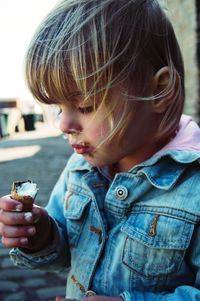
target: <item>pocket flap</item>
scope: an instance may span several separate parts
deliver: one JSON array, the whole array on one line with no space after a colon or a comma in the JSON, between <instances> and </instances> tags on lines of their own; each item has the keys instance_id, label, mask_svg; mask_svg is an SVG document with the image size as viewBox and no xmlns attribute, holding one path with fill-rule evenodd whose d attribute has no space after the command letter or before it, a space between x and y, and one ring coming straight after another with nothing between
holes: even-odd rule
<instances>
[{"instance_id":1,"label":"pocket flap","mask_svg":"<svg viewBox=\"0 0 200 301\"><path fill-rule=\"evenodd\" d=\"M73 220L77 220L81 218L88 204L90 203L91 199L89 196L87 196L80 194L76 192L67 192L65 200L64 209L64 214L65 218L71 219Z\"/></svg>"},{"instance_id":2,"label":"pocket flap","mask_svg":"<svg viewBox=\"0 0 200 301\"><path fill-rule=\"evenodd\" d=\"M194 227L194 224L187 221L163 214L161 215L149 213L133 213L128 219L121 227L121 231L131 238L136 240L148 246L153 248L172 249L178 249L182 250L186 249L189 245L192 235ZM153 228L153 233L151 232Z\"/></svg>"}]
</instances>

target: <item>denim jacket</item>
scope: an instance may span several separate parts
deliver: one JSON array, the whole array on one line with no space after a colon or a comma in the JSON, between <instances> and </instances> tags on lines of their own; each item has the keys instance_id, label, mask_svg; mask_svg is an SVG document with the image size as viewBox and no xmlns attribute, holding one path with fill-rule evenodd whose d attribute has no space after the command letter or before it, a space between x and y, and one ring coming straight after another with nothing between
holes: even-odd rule
<instances>
[{"instance_id":1,"label":"denim jacket","mask_svg":"<svg viewBox=\"0 0 200 301\"><path fill-rule=\"evenodd\" d=\"M116 174L114 180L110 178L105 169L99 169L90 165L81 155L73 154L53 190L47 209L53 221L55 235L53 243L44 250L36 254L26 254L18 249L14 249L10 252L12 260L19 266L31 268L59 270L66 268L66 275L67 281L66 294L68 298L79 299L87 296L89 289L100 295L115 296L120 295L127 301L148 301L161 300L165 301L200 300L200 164L200 151L189 144L183 149L166 149L162 151L128 171ZM198 129L194 130L199 133Z\"/></svg>"}]
</instances>

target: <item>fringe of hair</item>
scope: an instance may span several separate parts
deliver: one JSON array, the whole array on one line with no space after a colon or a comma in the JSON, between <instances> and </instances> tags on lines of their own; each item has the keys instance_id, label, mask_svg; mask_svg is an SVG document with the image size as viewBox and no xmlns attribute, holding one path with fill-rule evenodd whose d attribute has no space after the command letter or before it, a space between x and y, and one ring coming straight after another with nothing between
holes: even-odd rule
<instances>
[{"instance_id":1,"label":"fringe of hair","mask_svg":"<svg viewBox=\"0 0 200 301\"><path fill-rule=\"evenodd\" d=\"M51 104L66 102L69 106L76 102L77 98L72 96L73 88L80 92L81 100L86 104L92 100L95 107L97 99L101 98L101 103L107 110L106 118L110 119L110 134L105 141L117 135L120 137L128 124L130 108L130 104L122 102L112 103L108 96L112 88L119 84L127 88L123 92L134 109L134 103L142 101L158 101L170 94L176 87L176 92L173 96L174 100L163 116L157 134L158 138L169 135L177 128L183 108L184 100L184 70L181 53L171 24L165 13L161 8L157 0L64 0L55 7L41 24L31 42L26 58L26 75L27 83L33 95L41 102ZM170 80L168 86L162 91L156 95L148 96L148 89L152 75L164 66L168 66L170 70ZM121 114L114 124L113 113L117 106Z\"/></svg>"}]
</instances>

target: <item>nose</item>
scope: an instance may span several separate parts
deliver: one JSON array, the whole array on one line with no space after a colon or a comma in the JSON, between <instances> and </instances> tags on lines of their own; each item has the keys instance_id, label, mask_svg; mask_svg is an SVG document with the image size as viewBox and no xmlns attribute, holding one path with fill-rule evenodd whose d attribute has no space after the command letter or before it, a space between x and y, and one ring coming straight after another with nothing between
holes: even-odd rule
<instances>
[{"instance_id":1,"label":"nose","mask_svg":"<svg viewBox=\"0 0 200 301\"><path fill-rule=\"evenodd\" d=\"M72 112L72 114L64 112L62 114L61 112L60 124L59 122L59 127L62 132L66 134L73 134L81 132L82 128L79 122L76 117Z\"/></svg>"}]
</instances>

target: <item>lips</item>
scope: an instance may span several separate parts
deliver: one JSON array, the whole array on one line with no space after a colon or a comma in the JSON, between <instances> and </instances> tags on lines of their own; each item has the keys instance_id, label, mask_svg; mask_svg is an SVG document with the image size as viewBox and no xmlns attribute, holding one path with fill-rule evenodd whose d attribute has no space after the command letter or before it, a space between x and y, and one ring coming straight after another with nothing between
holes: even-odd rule
<instances>
[{"instance_id":1,"label":"lips","mask_svg":"<svg viewBox=\"0 0 200 301\"><path fill-rule=\"evenodd\" d=\"M90 154L94 151L92 147L87 143L85 142L81 139L74 139L73 135L68 135L70 134L66 135L65 136L68 141L70 145L78 154L82 154L82 155L86 154ZM76 138L78 138L77 136Z\"/></svg>"},{"instance_id":2,"label":"lips","mask_svg":"<svg viewBox=\"0 0 200 301\"><path fill-rule=\"evenodd\" d=\"M88 154L92 152L92 148L89 146L80 144L76 144L72 143L71 145L75 150L78 154Z\"/></svg>"}]
</instances>

